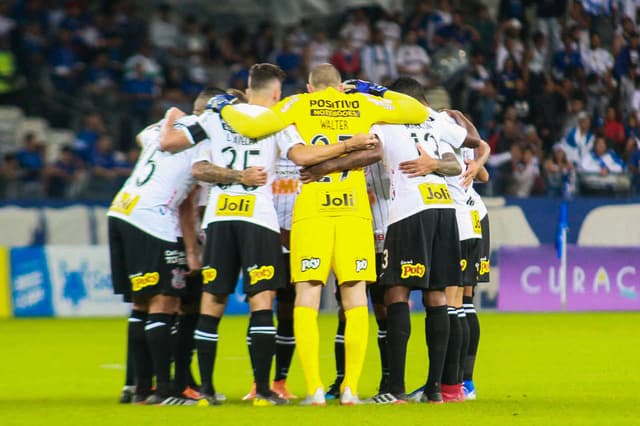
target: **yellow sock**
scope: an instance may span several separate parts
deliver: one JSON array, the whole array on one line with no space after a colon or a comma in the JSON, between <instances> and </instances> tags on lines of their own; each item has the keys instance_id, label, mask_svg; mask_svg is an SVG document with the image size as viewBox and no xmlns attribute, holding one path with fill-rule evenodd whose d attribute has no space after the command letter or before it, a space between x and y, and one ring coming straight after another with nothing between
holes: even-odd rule
<instances>
[{"instance_id":1,"label":"yellow sock","mask_svg":"<svg viewBox=\"0 0 640 426\"><path fill-rule=\"evenodd\" d=\"M314 309L306 307L294 307L294 332L296 343L296 347L301 363L307 386L307 395L313 395L319 387L324 387L320 378L319 363L319 333L317 320L318 312Z\"/></svg>"},{"instance_id":2,"label":"yellow sock","mask_svg":"<svg viewBox=\"0 0 640 426\"><path fill-rule=\"evenodd\" d=\"M345 358L345 374L341 389L342 392L345 387L349 387L354 395L357 394L358 384L364 364L367 347L369 322L368 315L368 309L365 305L345 311L346 323L344 336Z\"/></svg>"}]
</instances>

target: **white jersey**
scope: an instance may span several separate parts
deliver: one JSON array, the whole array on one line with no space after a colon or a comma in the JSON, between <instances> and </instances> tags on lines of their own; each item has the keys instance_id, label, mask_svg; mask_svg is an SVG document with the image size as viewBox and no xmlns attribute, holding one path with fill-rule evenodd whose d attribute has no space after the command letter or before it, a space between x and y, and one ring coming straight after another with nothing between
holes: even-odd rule
<instances>
[{"instance_id":1,"label":"white jersey","mask_svg":"<svg viewBox=\"0 0 640 426\"><path fill-rule=\"evenodd\" d=\"M275 207L277 212L279 225L281 229L290 230L291 228L293 207L299 190L301 185L299 178L299 167L285 156L281 155L278 159L276 166L275 175L272 185L272 190Z\"/></svg>"},{"instance_id":2,"label":"white jersey","mask_svg":"<svg viewBox=\"0 0 640 426\"><path fill-rule=\"evenodd\" d=\"M250 187L240 184L217 184L210 187L207 206L203 220L203 227L206 228L212 222L237 220L249 222L279 232L278 219L273 200L272 189L277 160L281 151L285 155L293 144L304 143L299 135L292 126L271 136L257 140L247 138L237 133L215 113L208 112L199 117L198 122L206 134L208 140L198 145L197 152L193 162L208 161L215 165L236 170L243 170L251 166L263 167L268 176L266 184L258 187ZM231 106L253 116L263 112L265 108L255 105L241 104ZM183 128L188 135L192 126Z\"/></svg>"},{"instance_id":3,"label":"white jersey","mask_svg":"<svg viewBox=\"0 0 640 426\"><path fill-rule=\"evenodd\" d=\"M366 167L365 172L367 187L373 220L373 226L375 246L377 253L382 253L384 246L384 242L389 219L389 194L390 182L388 174L384 166L381 162L377 162Z\"/></svg>"},{"instance_id":4,"label":"white jersey","mask_svg":"<svg viewBox=\"0 0 640 426\"><path fill-rule=\"evenodd\" d=\"M431 156L435 158L441 158L440 144L438 142L439 137L435 128L429 128L426 122L418 125L393 125L373 126L371 131L379 136L383 146L383 161L388 173L390 181L389 225L413 215L424 210L438 208L455 208L454 203L449 193L444 177L434 174L411 178L406 174L399 170L399 164L405 161L413 160L419 157L419 152L416 147L418 143ZM450 151L449 146L443 145L444 149Z\"/></svg>"},{"instance_id":5,"label":"white jersey","mask_svg":"<svg viewBox=\"0 0 640 426\"><path fill-rule=\"evenodd\" d=\"M445 179L451 195L455 203L459 237L460 241L473 238L481 238L481 228L479 211L468 204L470 197L466 189L461 186L461 176L447 176ZM460 126L447 114L430 109L430 115L427 122L430 127L440 131L440 141L444 142L452 147L455 156L463 171L466 169L464 153L462 147L467 135L466 129Z\"/></svg>"},{"instance_id":6,"label":"white jersey","mask_svg":"<svg viewBox=\"0 0 640 426\"><path fill-rule=\"evenodd\" d=\"M133 225L145 232L157 238L167 241L175 242L181 234L178 216L178 208L189 193L195 182L191 173L192 158L196 154L193 148L174 154L160 150L160 130L162 122L158 122L148 127L139 134L138 138L142 147L141 154L132 173L114 199L108 211L108 216L116 217Z\"/></svg>"}]
</instances>

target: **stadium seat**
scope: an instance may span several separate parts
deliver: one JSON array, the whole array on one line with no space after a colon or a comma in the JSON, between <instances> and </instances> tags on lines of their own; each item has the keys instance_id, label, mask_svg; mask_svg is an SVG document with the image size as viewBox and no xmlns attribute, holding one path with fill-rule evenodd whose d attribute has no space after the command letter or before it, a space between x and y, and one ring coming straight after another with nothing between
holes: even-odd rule
<instances>
[{"instance_id":1,"label":"stadium seat","mask_svg":"<svg viewBox=\"0 0 640 426\"><path fill-rule=\"evenodd\" d=\"M640 246L640 225L637 224L640 217L640 204L633 204L631 205L619 205L598 207L591 211L586 217L579 232L578 241L578 245L587 246Z\"/></svg>"},{"instance_id":2,"label":"stadium seat","mask_svg":"<svg viewBox=\"0 0 640 426\"><path fill-rule=\"evenodd\" d=\"M492 250L498 250L502 245L519 246L539 246L539 240L533 231L520 207L516 206L502 207L489 209L491 240L491 246Z\"/></svg>"},{"instance_id":3,"label":"stadium seat","mask_svg":"<svg viewBox=\"0 0 640 426\"><path fill-rule=\"evenodd\" d=\"M22 122L24 118L22 111L20 108L12 106L0 106L0 141L3 141L0 145L0 155L9 152L16 151L19 145L18 136L18 132L22 127Z\"/></svg>"},{"instance_id":4,"label":"stadium seat","mask_svg":"<svg viewBox=\"0 0 640 426\"><path fill-rule=\"evenodd\" d=\"M37 140L49 143L49 131L48 133L49 126L47 120L42 118L32 117L27 117L22 121L22 125L19 131L18 138L18 143L22 143L21 142L26 134L31 133L35 134Z\"/></svg>"},{"instance_id":5,"label":"stadium seat","mask_svg":"<svg viewBox=\"0 0 640 426\"><path fill-rule=\"evenodd\" d=\"M67 145L71 145L74 141L75 135L73 131L66 129L53 129L49 129L47 137L47 156L50 161L55 161L58 157L62 146Z\"/></svg>"},{"instance_id":6,"label":"stadium seat","mask_svg":"<svg viewBox=\"0 0 640 426\"><path fill-rule=\"evenodd\" d=\"M40 225L40 218L38 209L34 208L26 208L10 206L5 206L0 208L0 221L3 225L0 234L0 245L5 246L17 247L29 245L33 243L35 233Z\"/></svg>"},{"instance_id":7,"label":"stadium seat","mask_svg":"<svg viewBox=\"0 0 640 426\"><path fill-rule=\"evenodd\" d=\"M84 206L77 205L61 208L43 208L45 220L46 230L46 244L53 245L87 245L91 244L89 212L89 208Z\"/></svg>"},{"instance_id":8,"label":"stadium seat","mask_svg":"<svg viewBox=\"0 0 640 426\"><path fill-rule=\"evenodd\" d=\"M106 216L108 209L104 207L97 206L93 208L93 212L95 221L96 244L101 245L108 245L108 221Z\"/></svg>"}]
</instances>

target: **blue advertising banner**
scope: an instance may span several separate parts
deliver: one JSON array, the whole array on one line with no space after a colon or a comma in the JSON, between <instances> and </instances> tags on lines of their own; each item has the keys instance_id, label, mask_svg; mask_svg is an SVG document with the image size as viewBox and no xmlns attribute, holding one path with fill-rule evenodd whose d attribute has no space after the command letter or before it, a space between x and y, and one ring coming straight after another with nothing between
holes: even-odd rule
<instances>
[{"instance_id":1,"label":"blue advertising banner","mask_svg":"<svg viewBox=\"0 0 640 426\"><path fill-rule=\"evenodd\" d=\"M52 290L44 247L26 247L24 248L13 248L10 253L12 296L14 316L18 317L53 316Z\"/></svg>"}]
</instances>

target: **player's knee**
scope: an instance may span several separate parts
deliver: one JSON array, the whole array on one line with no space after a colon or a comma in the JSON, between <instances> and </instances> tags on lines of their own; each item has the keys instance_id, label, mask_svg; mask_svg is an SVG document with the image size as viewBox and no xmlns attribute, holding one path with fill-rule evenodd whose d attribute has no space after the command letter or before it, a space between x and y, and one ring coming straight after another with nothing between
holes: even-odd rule
<instances>
[{"instance_id":1,"label":"player's knee","mask_svg":"<svg viewBox=\"0 0 640 426\"><path fill-rule=\"evenodd\" d=\"M432 290L428 291L423 291L423 305L426 307L444 306L447 302L446 293L442 290Z\"/></svg>"},{"instance_id":2,"label":"player's knee","mask_svg":"<svg viewBox=\"0 0 640 426\"><path fill-rule=\"evenodd\" d=\"M275 291L271 290L267 290L255 294L249 297L249 303L251 312L262 310L272 310L275 296Z\"/></svg>"},{"instance_id":3,"label":"player's knee","mask_svg":"<svg viewBox=\"0 0 640 426\"><path fill-rule=\"evenodd\" d=\"M386 290L384 298L385 306L388 306L394 303L404 303L408 302L410 289L404 286L394 286L390 287Z\"/></svg>"}]
</instances>

